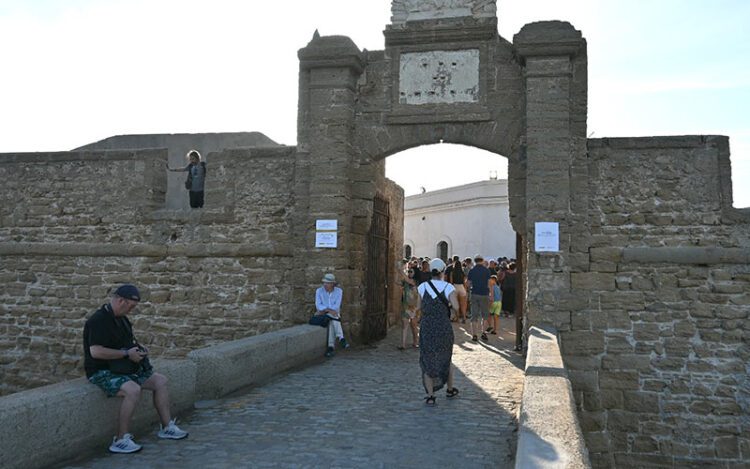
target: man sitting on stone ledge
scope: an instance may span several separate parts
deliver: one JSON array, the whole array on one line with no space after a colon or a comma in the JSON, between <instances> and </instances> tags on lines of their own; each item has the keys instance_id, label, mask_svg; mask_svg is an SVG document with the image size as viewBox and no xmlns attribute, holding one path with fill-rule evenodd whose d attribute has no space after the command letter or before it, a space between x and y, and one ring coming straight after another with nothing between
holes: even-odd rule
<instances>
[{"instance_id":1,"label":"man sitting on stone ledge","mask_svg":"<svg viewBox=\"0 0 750 469\"><path fill-rule=\"evenodd\" d=\"M335 286L336 280L334 274L328 273L322 279L323 285L316 290L315 298L317 315L326 315L330 320L328 326L328 347L325 356L331 358L334 354L334 349L335 339L338 338L339 343L342 348L348 348L349 346L344 337L343 331L340 320L340 310L342 301L343 293L341 288Z\"/></svg>"},{"instance_id":2,"label":"man sitting on stone ledge","mask_svg":"<svg viewBox=\"0 0 750 469\"><path fill-rule=\"evenodd\" d=\"M160 438L173 439L181 439L187 437L188 433L180 429L170 417L170 403L167 385L167 379L164 375L154 372L147 358L148 351L135 340L127 314L132 311L140 300L140 294L135 286L127 284L119 287L113 294L109 303L104 305L91 315L84 325L84 367L89 381L98 386L110 397L116 396L124 398L119 409L118 432L109 448L110 453L133 453L139 451L142 447L133 441L133 437L128 431L131 418L134 412L142 389L152 390L153 394L153 402L161 421L161 427L157 434Z\"/></svg>"}]
</instances>

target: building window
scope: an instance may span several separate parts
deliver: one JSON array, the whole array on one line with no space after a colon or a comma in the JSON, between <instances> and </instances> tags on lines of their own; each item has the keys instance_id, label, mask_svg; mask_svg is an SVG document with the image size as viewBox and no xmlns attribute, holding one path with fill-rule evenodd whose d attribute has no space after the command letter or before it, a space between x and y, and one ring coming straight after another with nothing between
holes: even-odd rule
<instances>
[{"instance_id":1,"label":"building window","mask_svg":"<svg viewBox=\"0 0 750 469\"><path fill-rule=\"evenodd\" d=\"M405 245L404 248L404 257L408 259L410 259L412 256L412 249L410 245Z\"/></svg>"},{"instance_id":2,"label":"building window","mask_svg":"<svg viewBox=\"0 0 750 469\"><path fill-rule=\"evenodd\" d=\"M438 243L437 248L437 257L438 257L444 261L447 261L448 255L448 243L444 241L442 241Z\"/></svg>"}]
</instances>

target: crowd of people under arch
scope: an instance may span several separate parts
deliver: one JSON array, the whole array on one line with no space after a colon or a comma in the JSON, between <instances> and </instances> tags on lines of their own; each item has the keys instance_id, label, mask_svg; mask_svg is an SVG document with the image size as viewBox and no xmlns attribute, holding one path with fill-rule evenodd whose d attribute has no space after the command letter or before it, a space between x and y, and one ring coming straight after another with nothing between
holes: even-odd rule
<instances>
[{"instance_id":1,"label":"crowd of people under arch","mask_svg":"<svg viewBox=\"0 0 750 469\"><path fill-rule=\"evenodd\" d=\"M494 259L485 259L479 254L473 258L454 256L448 260L442 278L454 287L458 301L458 309L451 308L451 321L464 324L469 321L473 341L489 340L489 335L499 334L499 316L510 317L515 313L515 293L517 281L516 260L505 257ZM419 285L431 279L430 257L413 257L402 260L402 318L403 322L401 350L407 348L407 338L411 330L413 348L418 346L418 326L420 318L420 296L416 293Z\"/></svg>"}]
</instances>

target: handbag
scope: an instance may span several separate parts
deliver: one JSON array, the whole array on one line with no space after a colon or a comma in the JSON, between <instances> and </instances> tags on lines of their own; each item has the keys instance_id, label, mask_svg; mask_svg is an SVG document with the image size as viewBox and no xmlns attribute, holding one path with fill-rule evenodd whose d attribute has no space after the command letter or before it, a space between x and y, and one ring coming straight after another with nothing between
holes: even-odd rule
<instances>
[{"instance_id":1,"label":"handbag","mask_svg":"<svg viewBox=\"0 0 750 469\"><path fill-rule=\"evenodd\" d=\"M188 170L188 175L184 185L186 190L191 190L192 186L192 176L190 170Z\"/></svg>"},{"instance_id":2,"label":"handbag","mask_svg":"<svg viewBox=\"0 0 750 469\"><path fill-rule=\"evenodd\" d=\"M326 314L313 314L309 321L309 324L314 326L327 327L329 323L330 319Z\"/></svg>"},{"instance_id":3,"label":"handbag","mask_svg":"<svg viewBox=\"0 0 750 469\"><path fill-rule=\"evenodd\" d=\"M132 361L128 358L121 358L123 359L109 360L109 369L112 373L117 374L128 375L137 373L140 369L140 364Z\"/></svg>"}]
</instances>

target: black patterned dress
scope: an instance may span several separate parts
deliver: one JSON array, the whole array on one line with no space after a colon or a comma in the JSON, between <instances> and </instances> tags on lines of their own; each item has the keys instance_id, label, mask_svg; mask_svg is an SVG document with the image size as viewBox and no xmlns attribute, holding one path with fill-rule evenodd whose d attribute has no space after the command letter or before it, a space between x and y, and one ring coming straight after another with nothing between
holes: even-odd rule
<instances>
[{"instance_id":1,"label":"black patterned dress","mask_svg":"<svg viewBox=\"0 0 750 469\"><path fill-rule=\"evenodd\" d=\"M447 381L451 363L454 339L454 335L448 308L439 297L433 298L428 292L431 286L427 285L421 301L422 315L419 340L420 350L420 363L425 391L429 393L424 382L425 374L433 379L433 392L441 389ZM445 297L444 293L437 287L441 296Z\"/></svg>"}]
</instances>

